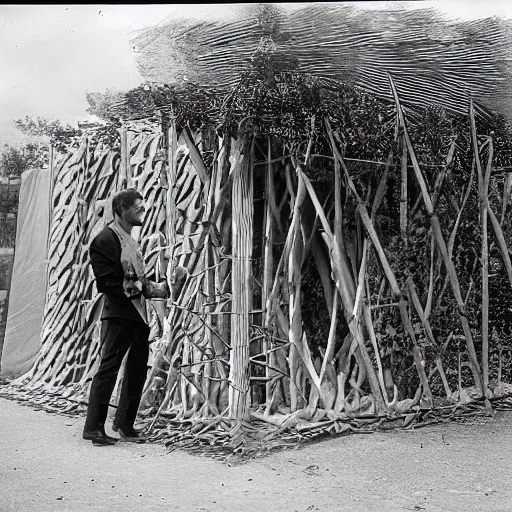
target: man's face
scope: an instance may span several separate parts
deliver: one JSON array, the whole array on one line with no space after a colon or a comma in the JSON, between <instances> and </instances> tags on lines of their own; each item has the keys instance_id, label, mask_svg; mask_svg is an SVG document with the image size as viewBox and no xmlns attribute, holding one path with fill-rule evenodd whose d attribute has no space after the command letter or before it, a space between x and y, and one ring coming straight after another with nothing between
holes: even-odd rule
<instances>
[{"instance_id":1,"label":"man's face","mask_svg":"<svg viewBox=\"0 0 512 512\"><path fill-rule=\"evenodd\" d=\"M122 211L121 217L124 221L133 226L140 226L143 224L145 209L142 199L137 199L135 203L130 207Z\"/></svg>"}]
</instances>

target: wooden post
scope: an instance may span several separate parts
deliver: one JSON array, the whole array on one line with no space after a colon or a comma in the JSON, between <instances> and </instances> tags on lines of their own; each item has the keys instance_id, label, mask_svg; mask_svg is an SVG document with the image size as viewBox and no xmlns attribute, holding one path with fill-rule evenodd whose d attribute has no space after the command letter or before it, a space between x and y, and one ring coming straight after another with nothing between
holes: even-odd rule
<instances>
[{"instance_id":1,"label":"wooden post","mask_svg":"<svg viewBox=\"0 0 512 512\"><path fill-rule=\"evenodd\" d=\"M489 136L489 153L487 165L484 174L480 158L476 128L473 101L470 104L470 114L471 132L473 148L478 176L479 201L482 243L481 248L481 260L482 268L481 272L482 286L482 315L481 319L482 325L482 370L483 386L486 396L488 392L489 378L489 301L488 274L489 255L488 244L488 212L489 208L488 199L489 180L493 156L493 147L492 138Z\"/></svg>"},{"instance_id":2,"label":"wooden post","mask_svg":"<svg viewBox=\"0 0 512 512\"><path fill-rule=\"evenodd\" d=\"M245 420L249 418L250 379L249 365L250 361L249 356L251 292L251 279L252 271L251 267L253 228L253 171L252 166L253 142L252 137L244 141L239 139L236 143L235 156L236 162L234 172L232 190L232 300L231 333L229 411L231 418L238 420Z\"/></svg>"},{"instance_id":3,"label":"wooden post","mask_svg":"<svg viewBox=\"0 0 512 512\"><path fill-rule=\"evenodd\" d=\"M265 182L266 192L266 197L264 244L264 270L262 292L262 309L264 309L263 322L264 329L269 329L269 314L268 310L270 306L268 299L269 299L273 281L273 221L272 202L275 201L275 194L273 176L273 169L271 161L272 154L271 139L272 138L268 137L268 163ZM269 374L269 370L268 366L274 358L268 355L269 345L267 338L265 338L262 347L263 351L266 355L266 361L265 376L268 380ZM269 401L271 394L270 383L267 379L266 384L266 400Z\"/></svg>"},{"instance_id":4,"label":"wooden post","mask_svg":"<svg viewBox=\"0 0 512 512\"><path fill-rule=\"evenodd\" d=\"M53 200L54 178L54 149L52 144L50 142L49 149L49 172L48 203L48 229L47 242L45 254L46 263L45 274L45 298L48 287L49 275L49 251L52 220L53 220Z\"/></svg>"},{"instance_id":5,"label":"wooden post","mask_svg":"<svg viewBox=\"0 0 512 512\"><path fill-rule=\"evenodd\" d=\"M301 274L304 242L302 235L301 216L300 209L305 197L306 191L303 180L299 174L297 194L295 199L294 206L291 231L292 231L291 245L288 257L288 280L289 302L289 338L290 342L289 357L290 383L290 407L293 413L299 406L299 390L302 391L298 374L300 366L300 358L299 348L302 343L303 335L301 307Z\"/></svg>"},{"instance_id":6,"label":"wooden post","mask_svg":"<svg viewBox=\"0 0 512 512\"><path fill-rule=\"evenodd\" d=\"M132 178L131 173L130 161L129 160L130 153L128 145L128 136L126 126L123 124L120 131L121 148L121 170L122 176L125 181L125 186L128 187L130 186L131 178Z\"/></svg>"},{"instance_id":7,"label":"wooden post","mask_svg":"<svg viewBox=\"0 0 512 512\"><path fill-rule=\"evenodd\" d=\"M400 229L404 244L407 245L408 203L408 189L407 191L408 184L407 165L408 157L407 147L403 135L400 139L402 148L401 163L401 176L400 199Z\"/></svg>"},{"instance_id":8,"label":"wooden post","mask_svg":"<svg viewBox=\"0 0 512 512\"><path fill-rule=\"evenodd\" d=\"M169 285L171 281L171 276L174 259L174 251L176 240L176 225L177 221L176 200L177 164L177 136L175 118L171 117L169 124L166 128L164 135L167 139L166 141L168 168L166 202L166 243L165 256L168 262L167 269L167 276Z\"/></svg>"}]
</instances>

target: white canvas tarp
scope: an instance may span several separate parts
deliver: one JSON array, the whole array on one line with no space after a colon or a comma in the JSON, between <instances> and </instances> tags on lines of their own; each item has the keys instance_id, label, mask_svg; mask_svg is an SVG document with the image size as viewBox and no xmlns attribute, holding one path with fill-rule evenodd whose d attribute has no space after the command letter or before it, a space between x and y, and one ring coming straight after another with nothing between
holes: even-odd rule
<instances>
[{"instance_id":1,"label":"white canvas tarp","mask_svg":"<svg viewBox=\"0 0 512 512\"><path fill-rule=\"evenodd\" d=\"M45 297L46 262L45 263L49 223L49 196L50 174L48 170L31 170L23 173L19 199L15 253L10 292L5 336L2 354L0 360L0 376L6 378L15 378L29 370L34 361L40 347Z\"/></svg>"}]
</instances>

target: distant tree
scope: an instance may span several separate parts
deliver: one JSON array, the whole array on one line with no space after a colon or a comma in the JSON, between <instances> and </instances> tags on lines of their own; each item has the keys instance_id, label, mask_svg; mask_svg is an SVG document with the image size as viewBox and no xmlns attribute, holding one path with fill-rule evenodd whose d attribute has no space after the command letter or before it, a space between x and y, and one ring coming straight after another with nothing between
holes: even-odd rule
<instances>
[{"instance_id":1,"label":"distant tree","mask_svg":"<svg viewBox=\"0 0 512 512\"><path fill-rule=\"evenodd\" d=\"M0 154L0 176L12 176L19 177L25 171L32 168L41 168L48 164L48 150L46 144L28 143L24 147L18 148L5 144Z\"/></svg>"},{"instance_id":2,"label":"distant tree","mask_svg":"<svg viewBox=\"0 0 512 512\"><path fill-rule=\"evenodd\" d=\"M31 117L27 116L23 119L18 119L14 121L15 127L25 134L35 137L41 141L41 138L46 144L43 146L39 145L38 148L42 161L46 161L49 157L44 155L47 151L46 143L51 142L54 148L60 151L64 152L71 143L73 138L81 135L82 132L68 124L64 124L57 120L52 120L38 116Z\"/></svg>"},{"instance_id":3,"label":"distant tree","mask_svg":"<svg viewBox=\"0 0 512 512\"><path fill-rule=\"evenodd\" d=\"M19 149L5 144L2 152L0 155L0 176L14 176L19 177L21 174L32 166L32 159L29 153L23 149L26 148Z\"/></svg>"},{"instance_id":4,"label":"distant tree","mask_svg":"<svg viewBox=\"0 0 512 512\"><path fill-rule=\"evenodd\" d=\"M109 121L111 117L110 110L110 106L124 97L124 93L107 89L105 93L91 92L86 92L86 98L89 105L86 111L90 114L98 117L104 120Z\"/></svg>"},{"instance_id":5,"label":"distant tree","mask_svg":"<svg viewBox=\"0 0 512 512\"><path fill-rule=\"evenodd\" d=\"M36 136L43 136L60 139L74 136L80 133L79 131L68 124L64 125L58 120L51 120L41 117L31 117L27 116L23 119L18 119L14 121L14 123L17 129L26 134Z\"/></svg>"}]
</instances>

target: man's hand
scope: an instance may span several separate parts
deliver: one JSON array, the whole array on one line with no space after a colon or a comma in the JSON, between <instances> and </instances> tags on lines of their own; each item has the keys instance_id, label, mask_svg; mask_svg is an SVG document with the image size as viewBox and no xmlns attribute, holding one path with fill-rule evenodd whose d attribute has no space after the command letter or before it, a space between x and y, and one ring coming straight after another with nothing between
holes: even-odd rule
<instances>
[{"instance_id":1,"label":"man's hand","mask_svg":"<svg viewBox=\"0 0 512 512\"><path fill-rule=\"evenodd\" d=\"M145 279L142 281L143 285L142 292L145 298L150 299L167 299L170 295L170 291L166 281L160 283L156 283L148 279Z\"/></svg>"},{"instance_id":2,"label":"man's hand","mask_svg":"<svg viewBox=\"0 0 512 512\"><path fill-rule=\"evenodd\" d=\"M187 276L188 276L188 272L186 268L178 265L175 268L171 276L171 297L173 301L176 301L180 293Z\"/></svg>"}]
</instances>

